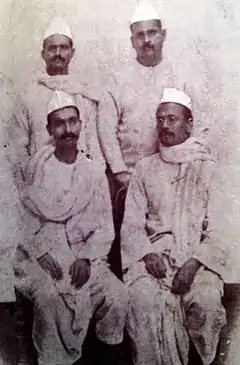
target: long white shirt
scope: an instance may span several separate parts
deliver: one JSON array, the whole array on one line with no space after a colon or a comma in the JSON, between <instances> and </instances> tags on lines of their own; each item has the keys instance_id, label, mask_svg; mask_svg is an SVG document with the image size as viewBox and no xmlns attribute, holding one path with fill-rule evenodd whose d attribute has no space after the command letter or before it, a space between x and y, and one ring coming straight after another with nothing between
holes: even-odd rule
<instances>
[{"instance_id":1,"label":"long white shirt","mask_svg":"<svg viewBox=\"0 0 240 365\"><path fill-rule=\"evenodd\" d=\"M104 96L100 102L98 130L101 144L106 161L113 173L117 173L125 171L133 171L136 163L141 159L157 152L156 110L159 105L164 87L176 87L182 89L192 97L194 119L203 126L211 119L207 105L207 101L208 97L207 92L206 73L204 70L204 65L200 63L196 57L184 61L184 56L174 64L165 59L154 67L145 67L138 63L135 59L131 59L128 63L123 65L112 77Z\"/></svg>"}]
</instances>

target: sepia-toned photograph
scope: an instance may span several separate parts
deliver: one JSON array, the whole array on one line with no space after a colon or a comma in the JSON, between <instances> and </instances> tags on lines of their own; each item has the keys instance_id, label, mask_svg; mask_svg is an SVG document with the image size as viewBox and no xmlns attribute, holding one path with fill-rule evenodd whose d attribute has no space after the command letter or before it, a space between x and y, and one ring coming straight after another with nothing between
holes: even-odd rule
<instances>
[{"instance_id":1,"label":"sepia-toned photograph","mask_svg":"<svg viewBox=\"0 0 240 365\"><path fill-rule=\"evenodd\" d=\"M0 365L240 365L240 2L236 0L57 0L1 0L0 7L0 190Z\"/></svg>"}]
</instances>

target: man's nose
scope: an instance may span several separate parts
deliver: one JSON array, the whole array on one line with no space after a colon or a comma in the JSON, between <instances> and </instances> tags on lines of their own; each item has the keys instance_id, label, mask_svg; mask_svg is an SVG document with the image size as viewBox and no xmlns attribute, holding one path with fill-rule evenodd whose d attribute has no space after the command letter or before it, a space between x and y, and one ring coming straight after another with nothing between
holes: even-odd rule
<instances>
[{"instance_id":1,"label":"man's nose","mask_svg":"<svg viewBox=\"0 0 240 365\"><path fill-rule=\"evenodd\" d=\"M144 36L144 41L145 43L149 43L150 39L148 34L146 33Z\"/></svg>"},{"instance_id":2,"label":"man's nose","mask_svg":"<svg viewBox=\"0 0 240 365\"><path fill-rule=\"evenodd\" d=\"M61 54L60 49L60 47L56 47L55 51L55 55L58 56Z\"/></svg>"},{"instance_id":3,"label":"man's nose","mask_svg":"<svg viewBox=\"0 0 240 365\"><path fill-rule=\"evenodd\" d=\"M165 118L163 121L162 125L164 129L168 129L169 127L169 123L168 118Z\"/></svg>"},{"instance_id":4,"label":"man's nose","mask_svg":"<svg viewBox=\"0 0 240 365\"><path fill-rule=\"evenodd\" d=\"M71 132L71 128L70 123L66 122L65 125L65 131L66 133L70 133Z\"/></svg>"}]
</instances>

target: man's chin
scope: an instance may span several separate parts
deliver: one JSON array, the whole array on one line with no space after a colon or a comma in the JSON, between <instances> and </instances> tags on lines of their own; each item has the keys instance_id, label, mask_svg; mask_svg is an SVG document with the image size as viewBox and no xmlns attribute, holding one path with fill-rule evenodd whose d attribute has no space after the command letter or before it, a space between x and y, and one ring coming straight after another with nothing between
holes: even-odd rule
<instances>
[{"instance_id":1,"label":"man's chin","mask_svg":"<svg viewBox=\"0 0 240 365\"><path fill-rule=\"evenodd\" d=\"M171 140L167 138L163 138L165 139L160 139L160 144L165 147L171 147L175 145L175 143Z\"/></svg>"}]
</instances>

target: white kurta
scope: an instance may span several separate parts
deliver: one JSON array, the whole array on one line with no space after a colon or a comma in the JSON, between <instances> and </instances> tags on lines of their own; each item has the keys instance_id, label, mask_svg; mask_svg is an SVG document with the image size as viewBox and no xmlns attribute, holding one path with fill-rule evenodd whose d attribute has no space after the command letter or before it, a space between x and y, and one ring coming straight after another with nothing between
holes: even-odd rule
<instances>
[{"instance_id":1,"label":"white kurta","mask_svg":"<svg viewBox=\"0 0 240 365\"><path fill-rule=\"evenodd\" d=\"M13 113L13 91L10 80L9 80L2 75L0 75L0 89L1 95L0 106L0 187L1 191L0 196L0 277L0 302L10 302L15 301L14 282L14 277L12 267L12 261L16 246L21 242L22 237L20 215L20 209L18 197L18 192L15 185L13 177L13 164L15 160L14 155L15 155L14 146L11 136L11 130L15 124Z\"/></svg>"},{"instance_id":2,"label":"white kurta","mask_svg":"<svg viewBox=\"0 0 240 365\"><path fill-rule=\"evenodd\" d=\"M38 362L42 365L48 365L71 364L81 357L82 344L86 335L90 319L94 316L96 324L96 334L101 340L109 344L116 344L122 341L125 319L128 307L128 297L127 292L122 283L110 272L107 262L107 255L110 249L114 235L111 205L106 177L96 163L86 158L84 154L80 154L74 164L67 165L58 161L53 154L54 147L44 147L33 157L39 162L33 167L34 177L31 185L31 177L25 178L28 185L23 195L23 201L30 212L25 242L17 250L14 265L16 276L16 287L34 303L34 314L33 337L38 354ZM77 258L88 259L91 264L91 272L89 280L81 289L77 289L72 286L69 271L71 265ZM55 281L41 268L36 260L47 252L58 261L63 271L63 279ZM43 158L45 162L41 165L41 150L46 152Z\"/></svg>"},{"instance_id":3,"label":"white kurta","mask_svg":"<svg viewBox=\"0 0 240 365\"><path fill-rule=\"evenodd\" d=\"M22 129L20 139L16 143L21 151L23 158L27 156L32 155L50 139L46 129L47 119L47 106L52 97L53 91L44 84L40 83L41 75L38 78L27 85L26 90L19 98L16 107L16 118ZM82 121L82 127L79 145L85 152L91 155L93 159L102 163L103 165L103 158L97 135L97 105L95 99L86 98L79 93L73 95L80 112L80 117ZM52 77L44 74L45 80ZM66 84L67 74L64 78L63 83ZM71 78L69 82L71 85Z\"/></svg>"},{"instance_id":4,"label":"white kurta","mask_svg":"<svg viewBox=\"0 0 240 365\"><path fill-rule=\"evenodd\" d=\"M198 63L196 59L184 60L184 55L183 57L174 64L165 58L161 63L154 67L145 67L139 64L135 59L131 59L128 63L123 65L112 77L104 96L100 102L98 130L101 144L105 158L112 172L116 173L124 171L132 171L136 163L141 159L157 152L156 110L160 102L164 87L176 87L182 89L192 97L194 119L204 127L211 118L209 114L206 76L203 65L195 73Z\"/></svg>"},{"instance_id":5,"label":"white kurta","mask_svg":"<svg viewBox=\"0 0 240 365\"><path fill-rule=\"evenodd\" d=\"M179 173L179 164L166 163L161 160L159 153L142 160L137 166L129 186L125 206L125 214L121 232L122 244L122 256L123 268L128 269L123 279L129 288L130 298L130 308L127 324L127 328L134 345L135 353L135 361L136 365L151 364L187 364L188 360L189 336L195 345L205 365L210 364L214 359L221 329L225 323L225 312L220 300L223 293L223 283L220 277L224 272L226 257L226 251L220 246L213 244L212 238L206 238L206 242L200 243L200 236L196 242L197 236L208 210L209 229L211 230L212 211L209 202L210 198L207 181L204 176L204 168L199 181L194 184L201 184L203 189L196 191L196 206L186 204L188 214L191 220L188 225L196 235L190 234L188 244L180 247L175 234L178 227L174 225L173 219L177 194L177 187L180 182ZM181 297L170 292L172 281L177 269L183 265L191 257L198 259L203 265L197 274L189 293ZM167 277L159 280L152 277L146 270L142 258L147 254L152 252L163 254L167 269ZM190 190L186 198L195 201L190 195L194 193Z\"/></svg>"}]
</instances>

